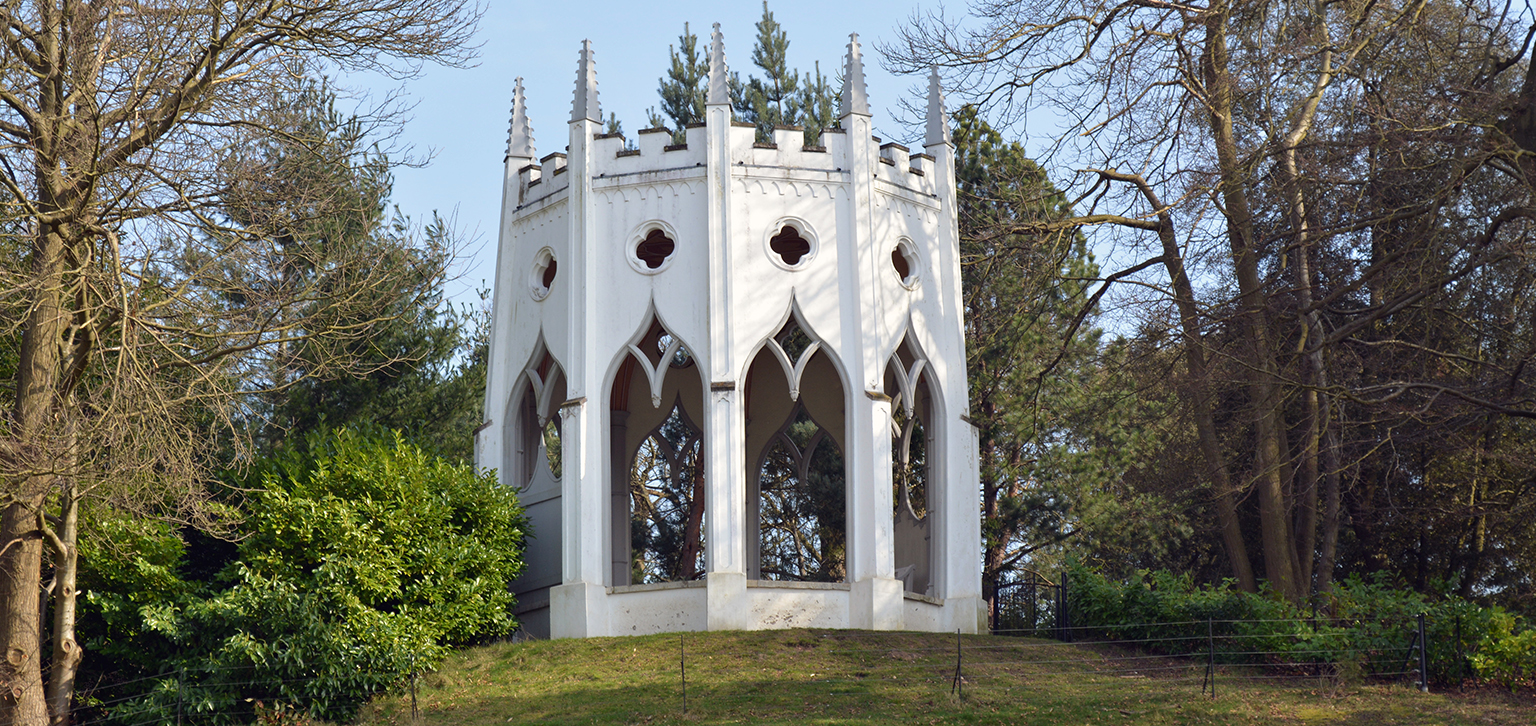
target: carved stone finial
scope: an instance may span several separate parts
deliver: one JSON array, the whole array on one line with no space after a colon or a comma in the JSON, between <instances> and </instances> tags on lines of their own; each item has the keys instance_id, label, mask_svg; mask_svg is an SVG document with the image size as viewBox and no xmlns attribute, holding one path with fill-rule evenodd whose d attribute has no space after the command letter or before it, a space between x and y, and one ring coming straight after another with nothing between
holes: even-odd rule
<instances>
[{"instance_id":1,"label":"carved stone finial","mask_svg":"<svg viewBox=\"0 0 1536 726\"><path fill-rule=\"evenodd\" d=\"M590 41L584 40L579 62L571 121L576 122L584 119L601 122L602 116L598 98L597 82L595 74L595 63Z\"/></svg>"},{"instance_id":2,"label":"carved stone finial","mask_svg":"<svg viewBox=\"0 0 1536 726\"><path fill-rule=\"evenodd\" d=\"M930 73L926 122L925 146L932 146L944 143L948 143L951 139L949 121L944 105L943 93L938 68L934 64Z\"/></svg>"},{"instance_id":3,"label":"carved stone finial","mask_svg":"<svg viewBox=\"0 0 1536 726\"><path fill-rule=\"evenodd\" d=\"M505 156L509 158L517 158L532 159L536 158L534 139L526 107L526 101L522 77L516 77L510 121L508 143Z\"/></svg>"},{"instance_id":4,"label":"carved stone finial","mask_svg":"<svg viewBox=\"0 0 1536 726\"><path fill-rule=\"evenodd\" d=\"M846 60L843 87L842 86L840 117L845 117L852 114L870 115L862 63L860 47L857 33L852 33L850 39Z\"/></svg>"},{"instance_id":5,"label":"carved stone finial","mask_svg":"<svg viewBox=\"0 0 1536 726\"><path fill-rule=\"evenodd\" d=\"M720 24L715 22L711 38L710 61L710 74L707 105L730 104L728 73L723 44L723 36L720 30Z\"/></svg>"}]
</instances>

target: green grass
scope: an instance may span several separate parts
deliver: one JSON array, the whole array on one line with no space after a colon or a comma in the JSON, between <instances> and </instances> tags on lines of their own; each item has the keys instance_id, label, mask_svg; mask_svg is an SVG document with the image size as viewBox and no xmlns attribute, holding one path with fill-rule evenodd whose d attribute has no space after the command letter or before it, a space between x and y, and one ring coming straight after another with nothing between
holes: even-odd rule
<instances>
[{"instance_id":1,"label":"green grass","mask_svg":"<svg viewBox=\"0 0 1536 726\"><path fill-rule=\"evenodd\" d=\"M1201 694L1203 667L1184 660L1148 657L1098 646L1063 645L1047 641L987 636L964 636L964 694L953 695L955 635L811 630L694 633L686 634L688 714L683 715L678 634L501 644L462 651L418 682L419 723L429 726L522 723L571 724L674 724L699 723L802 724L1197 724L1272 723L1301 724L1536 724L1536 699L1497 691L1463 694L1421 693L1405 684L1340 681L1293 672L1223 669L1218 676L1216 699ZM412 723L409 691L376 698L358 717L363 726Z\"/></svg>"}]
</instances>

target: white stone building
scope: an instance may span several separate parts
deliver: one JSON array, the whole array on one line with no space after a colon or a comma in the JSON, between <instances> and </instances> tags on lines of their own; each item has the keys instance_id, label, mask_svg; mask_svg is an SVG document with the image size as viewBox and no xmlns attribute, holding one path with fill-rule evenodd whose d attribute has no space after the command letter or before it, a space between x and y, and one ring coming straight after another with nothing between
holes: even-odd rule
<instances>
[{"instance_id":1,"label":"white stone building","mask_svg":"<svg viewBox=\"0 0 1536 726\"><path fill-rule=\"evenodd\" d=\"M687 129L681 145L664 129L640 131L636 148L602 130L592 49L583 44L566 151L536 158L521 81L517 81L506 161L484 423L476 435L477 462L520 491L533 526L525 573L516 586L521 620L534 635L576 637L696 630L814 627L978 632L986 623L981 593L977 442L968 414L952 146L936 75L930 83L925 154L873 138L857 37L848 46L839 128L825 131L821 147L807 147L801 130L775 129L771 143L757 142L752 126L732 121L719 26L712 37L707 122Z\"/></svg>"}]
</instances>

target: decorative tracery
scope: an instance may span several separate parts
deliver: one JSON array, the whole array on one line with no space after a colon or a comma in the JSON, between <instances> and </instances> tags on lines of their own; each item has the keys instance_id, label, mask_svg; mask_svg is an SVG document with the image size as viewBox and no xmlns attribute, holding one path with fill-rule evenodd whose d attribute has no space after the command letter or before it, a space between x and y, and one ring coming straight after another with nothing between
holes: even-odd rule
<instances>
[{"instance_id":1,"label":"decorative tracery","mask_svg":"<svg viewBox=\"0 0 1536 726\"><path fill-rule=\"evenodd\" d=\"M889 357L886 374L886 393L891 396L893 516L893 540L896 576L908 591L929 592L932 584L933 545L929 523L930 503L935 494L934 470L930 456L933 431L933 399L927 379L928 363L907 338Z\"/></svg>"},{"instance_id":2,"label":"decorative tracery","mask_svg":"<svg viewBox=\"0 0 1536 726\"><path fill-rule=\"evenodd\" d=\"M705 501L700 429L688 418L679 396L665 420L642 441L632 460L629 479L630 495L631 583L638 584L696 579L704 573L703 521Z\"/></svg>"},{"instance_id":3,"label":"decorative tracery","mask_svg":"<svg viewBox=\"0 0 1536 726\"><path fill-rule=\"evenodd\" d=\"M825 582L843 581L846 576L846 487L842 452L827 431L811 418L801 403L796 405L787 421L768 446L759 467L760 575L762 579Z\"/></svg>"}]
</instances>

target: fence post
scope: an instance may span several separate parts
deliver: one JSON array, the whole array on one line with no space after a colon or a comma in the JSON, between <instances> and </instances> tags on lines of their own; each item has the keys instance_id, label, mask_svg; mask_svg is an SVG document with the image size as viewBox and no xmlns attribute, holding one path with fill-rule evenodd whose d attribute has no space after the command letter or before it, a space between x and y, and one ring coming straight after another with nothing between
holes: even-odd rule
<instances>
[{"instance_id":1,"label":"fence post","mask_svg":"<svg viewBox=\"0 0 1536 726\"><path fill-rule=\"evenodd\" d=\"M412 723L416 723L419 719L417 688L417 676L416 657L414 652L411 657L410 686L411 703L412 713Z\"/></svg>"},{"instance_id":2,"label":"fence post","mask_svg":"<svg viewBox=\"0 0 1536 726\"><path fill-rule=\"evenodd\" d=\"M1030 637L1038 637L1039 634L1037 629L1038 623L1038 579L1035 574L1031 572L1027 581L1028 591L1027 596L1027 600L1029 607L1029 619Z\"/></svg>"},{"instance_id":3,"label":"fence post","mask_svg":"<svg viewBox=\"0 0 1536 726\"><path fill-rule=\"evenodd\" d=\"M183 722L184 698L183 694L184 674L184 667L178 667L177 674L177 693L176 722L177 726L181 726Z\"/></svg>"},{"instance_id":4,"label":"fence post","mask_svg":"<svg viewBox=\"0 0 1536 726\"><path fill-rule=\"evenodd\" d=\"M1213 619L1208 617L1208 626L1207 630L1208 644L1208 654L1207 681L1209 685L1210 697L1215 700L1216 696L1213 625Z\"/></svg>"},{"instance_id":5,"label":"fence post","mask_svg":"<svg viewBox=\"0 0 1536 726\"><path fill-rule=\"evenodd\" d=\"M1313 641L1309 648L1314 654L1309 656L1313 663L1314 677L1321 678L1321 658L1315 653L1318 650L1316 637L1318 628L1317 621L1317 598L1314 594L1311 604L1311 628L1313 636Z\"/></svg>"},{"instance_id":6,"label":"fence post","mask_svg":"<svg viewBox=\"0 0 1536 726\"><path fill-rule=\"evenodd\" d=\"M1425 613L1421 612L1417 617L1417 635L1419 646L1419 687L1422 692L1428 692L1427 655L1427 643L1425 635Z\"/></svg>"},{"instance_id":7,"label":"fence post","mask_svg":"<svg viewBox=\"0 0 1536 726\"><path fill-rule=\"evenodd\" d=\"M957 694L963 698L962 663L961 631L957 628L956 634L957 638L956 642L957 646L957 658L954 679L952 686L952 694Z\"/></svg>"},{"instance_id":8,"label":"fence post","mask_svg":"<svg viewBox=\"0 0 1536 726\"><path fill-rule=\"evenodd\" d=\"M1060 620L1064 623L1062 640L1065 642L1072 642L1072 624L1070 619L1069 602L1069 581L1067 570L1063 569L1060 587L1061 604L1060 607Z\"/></svg>"},{"instance_id":9,"label":"fence post","mask_svg":"<svg viewBox=\"0 0 1536 726\"><path fill-rule=\"evenodd\" d=\"M1458 611L1455 616L1455 634L1456 642L1455 649L1457 682L1458 688L1464 683L1464 670L1465 658L1463 650L1461 623L1460 613Z\"/></svg>"},{"instance_id":10,"label":"fence post","mask_svg":"<svg viewBox=\"0 0 1536 726\"><path fill-rule=\"evenodd\" d=\"M682 690L682 710L686 716L688 709L686 687L686 668L684 634L680 632L679 645L680 671Z\"/></svg>"}]
</instances>

